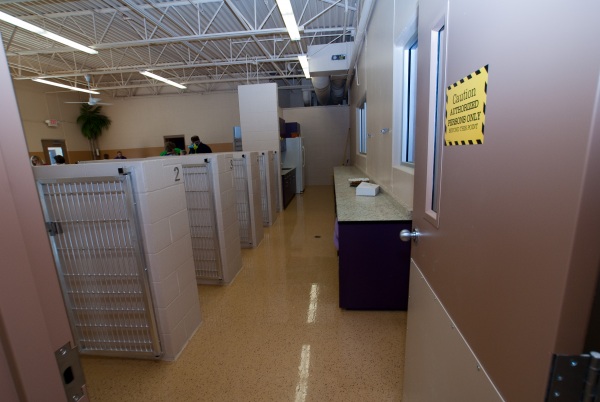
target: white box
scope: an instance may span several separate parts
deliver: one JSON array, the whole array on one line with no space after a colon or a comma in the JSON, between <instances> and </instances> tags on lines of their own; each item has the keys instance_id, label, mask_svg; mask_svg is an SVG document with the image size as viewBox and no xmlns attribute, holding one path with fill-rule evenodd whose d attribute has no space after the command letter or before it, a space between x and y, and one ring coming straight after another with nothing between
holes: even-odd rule
<instances>
[{"instance_id":1,"label":"white box","mask_svg":"<svg viewBox=\"0 0 600 402\"><path fill-rule=\"evenodd\" d=\"M375 184L365 182L361 182L356 188L356 195L359 196L374 196L378 194L380 186Z\"/></svg>"}]
</instances>

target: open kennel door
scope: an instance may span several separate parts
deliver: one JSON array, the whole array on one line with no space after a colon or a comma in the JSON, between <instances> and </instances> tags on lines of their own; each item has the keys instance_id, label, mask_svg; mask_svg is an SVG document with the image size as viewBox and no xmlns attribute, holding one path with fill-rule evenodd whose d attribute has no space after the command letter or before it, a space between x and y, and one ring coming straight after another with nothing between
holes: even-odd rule
<instances>
[{"instance_id":1,"label":"open kennel door","mask_svg":"<svg viewBox=\"0 0 600 402\"><path fill-rule=\"evenodd\" d=\"M37 184L69 319L75 341L81 354L145 358L159 358L161 350L144 256L138 216L136 212L130 174L112 177L95 177L60 179L38 179Z\"/></svg>"},{"instance_id":2,"label":"open kennel door","mask_svg":"<svg viewBox=\"0 0 600 402\"><path fill-rule=\"evenodd\" d=\"M214 186L212 180L211 164L207 162L203 164L187 165L182 166L191 237L196 277L201 284L203 280L223 281L223 269L221 260L219 239L217 227L216 207L214 199Z\"/></svg>"}]
</instances>

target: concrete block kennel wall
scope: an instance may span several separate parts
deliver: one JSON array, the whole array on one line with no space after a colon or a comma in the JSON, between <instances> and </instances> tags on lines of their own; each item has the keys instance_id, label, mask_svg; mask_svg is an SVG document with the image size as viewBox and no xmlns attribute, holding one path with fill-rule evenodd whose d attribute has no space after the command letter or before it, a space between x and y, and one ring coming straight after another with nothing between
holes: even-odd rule
<instances>
[{"instance_id":1,"label":"concrete block kennel wall","mask_svg":"<svg viewBox=\"0 0 600 402\"><path fill-rule=\"evenodd\" d=\"M167 158L150 158L119 161L107 161L74 165L50 166L34 167L35 179L48 178L83 178L109 176L117 176L120 168L132 173L134 192L137 202L137 209L140 221L142 240L149 279L149 283L162 351L161 360L175 360L198 328L201 322L201 315L195 276L183 181L178 176L182 166Z\"/></svg>"}]
</instances>

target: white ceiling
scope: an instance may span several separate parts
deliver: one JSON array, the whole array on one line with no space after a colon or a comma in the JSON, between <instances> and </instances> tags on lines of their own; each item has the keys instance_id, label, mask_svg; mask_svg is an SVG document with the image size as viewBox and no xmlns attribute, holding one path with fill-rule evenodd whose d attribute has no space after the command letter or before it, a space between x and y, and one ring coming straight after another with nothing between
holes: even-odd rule
<instances>
[{"instance_id":1,"label":"white ceiling","mask_svg":"<svg viewBox=\"0 0 600 402\"><path fill-rule=\"evenodd\" d=\"M307 52L308 46L353 41L361 16L363 0L291 0L302 37L300 41L290 41L275 0L0 0L0 10L35 25L97 50L98 55L89 55L0 21L0 31L12 75L15 80L41 77L65 84L86 87L85 74L90 74L92 86L113 97L128 97L183 92L233 91L240 83L277 82L282 86L299 87L303 73L296 56ZM147 70L187 86L187 90L180 90L141 75L138 71Z\"/></svg>"}]
</instances>

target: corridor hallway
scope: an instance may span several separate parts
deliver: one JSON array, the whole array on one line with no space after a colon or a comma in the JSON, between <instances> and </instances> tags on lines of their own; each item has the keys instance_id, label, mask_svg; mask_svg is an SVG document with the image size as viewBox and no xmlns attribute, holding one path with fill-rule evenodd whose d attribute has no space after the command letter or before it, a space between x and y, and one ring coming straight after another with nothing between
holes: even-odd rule
<instances>
[{"instance_id":1,"label":"corridor hallway","mask_svg":"<svg viewBox=\"0 0 600 402\"><path fill-rule=\"evenodd\" d=\"M338 279L337 256L333 241L334 201L332 186L309 186L303 195L297 195L284 212L279 214L274 225L265 229L265 237L257 249L242 249L243 268L230 286L198 286L203 322L176 362L87 357L82 358L90 402L139 401L149 402L202 401L241 401L312 402L355 401L366 402L401 401L402 389L406 312L364 311L346 311L338 308Z\"/></svg>"}]
</instances>

